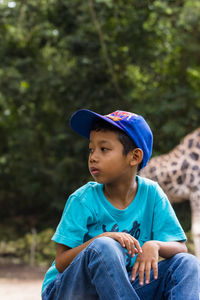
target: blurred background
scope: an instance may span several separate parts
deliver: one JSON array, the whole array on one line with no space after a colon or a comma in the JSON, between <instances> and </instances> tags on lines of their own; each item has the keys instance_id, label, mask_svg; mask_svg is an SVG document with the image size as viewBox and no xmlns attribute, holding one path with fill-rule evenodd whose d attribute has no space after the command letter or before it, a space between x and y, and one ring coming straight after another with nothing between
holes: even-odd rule
<instances>
[{"instance_id":1,"label":"blurred background","mask_svg":"<svg viewBox=\"0 0 200 300\"><path fill-rule=\"evenodd\" d=\"M55 253L55 245L50 240L60 219L64 205L70 193L91 179L87 167L88 143L69 128L69 120L72 113L78 109L85 108L104 114L120 109L142 114L148 121L154 134L154 156L166 153L177 145L184 136L200 126L200 0L149 1L139 0L72 0L18 0L12 1L0 0L0 262L24 263L47 267L53 260ZM190 233L191 222L189 201L174 206L181 223L188 235L190 252L194 252Z\"/></svg>"}]
</instances>

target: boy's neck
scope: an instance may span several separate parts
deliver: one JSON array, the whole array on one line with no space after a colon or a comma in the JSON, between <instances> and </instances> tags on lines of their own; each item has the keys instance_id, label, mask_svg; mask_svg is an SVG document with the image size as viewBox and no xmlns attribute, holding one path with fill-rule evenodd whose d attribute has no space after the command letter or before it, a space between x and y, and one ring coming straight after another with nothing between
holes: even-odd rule
<instances>
[{"instance_id":1,"label":"boy's neck","mask_svg":"<svg viewBox=\"0 0 200 300\"><path fill-rule=\"evenodd\" d=\"M121 183L117 185L115 184L104 184L104 194L107 199L112 205L118 209L124 209L130 205L130 204L134 199L136 195L138 186L138 181L136 180L136 176L129 181L131 182L124 182L126 183L121 182Z\"/></svg>"}]
</instances>

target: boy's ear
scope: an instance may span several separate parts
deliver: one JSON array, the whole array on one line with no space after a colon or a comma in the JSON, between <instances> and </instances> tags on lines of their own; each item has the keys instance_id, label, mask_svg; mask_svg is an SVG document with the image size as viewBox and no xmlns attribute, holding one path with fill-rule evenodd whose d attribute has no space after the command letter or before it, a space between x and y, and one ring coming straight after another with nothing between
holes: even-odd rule
<instances>
[{"instance_id":1,"label":"boy's ear","mask_svg":"<svg viewBox=\"0 0 200 300\"><path fill-rule=\"evenodd\" d=\"M130 165L133 166L138 165L142 162L143 158L143 153L142 149L138 148L136 148L132 150L131 153L132 154L131 157Z\"/></svg>"}]
</instances>

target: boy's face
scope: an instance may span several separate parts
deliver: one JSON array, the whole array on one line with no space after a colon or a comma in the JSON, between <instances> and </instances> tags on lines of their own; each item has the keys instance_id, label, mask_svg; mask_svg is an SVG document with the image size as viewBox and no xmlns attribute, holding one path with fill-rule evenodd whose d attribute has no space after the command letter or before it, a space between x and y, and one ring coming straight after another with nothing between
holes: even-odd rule
<instances>
[{"instance_id":1,"label":"boy's face","mask_svg":"<svg viewBox=\"0 0 200 300\"><path fill-rule=\"evenodd\" d=\"M123 179L127 178L127 176L130 176L130 172L131 168L130 163L131 155L127 154L127 156L123 155L123 146L118 139L116 133L111 131L105 131L91 131L90 135L89 150L90 154L89 155L88 164L90 172L93 177L97 182L105 184L111 183L115 183L119 182Z\"/></svg>"}]
</instances>

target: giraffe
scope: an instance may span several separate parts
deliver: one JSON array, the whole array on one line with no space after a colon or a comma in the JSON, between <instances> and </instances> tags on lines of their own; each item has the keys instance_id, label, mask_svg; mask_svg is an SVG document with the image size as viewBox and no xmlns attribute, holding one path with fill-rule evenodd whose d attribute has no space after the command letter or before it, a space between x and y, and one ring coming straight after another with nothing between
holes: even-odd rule
<instances>
[{"instance_id":1,"label":"giraffe","mask_svg":"<svg viewBox=\"0 0 200 300\"><path fill-rule=\"evenodd\" d=\"M167 195L171 203L180 202L186 200L190 200L191 214L191 220L192 224L191 228L194 244L195 254L199 260L200 258L200 127L193 132L189 134L182 140L180 144L167 154L152 158L144 169L140 170L140 175L151 179L158 182Z\"/></svg>"}]
</instances>

